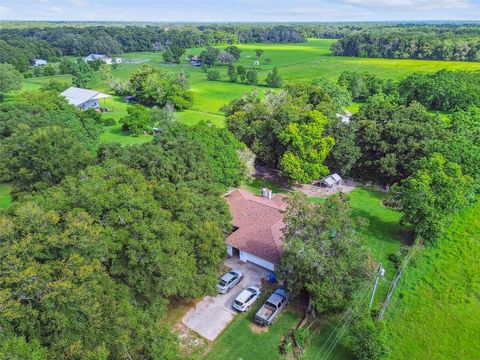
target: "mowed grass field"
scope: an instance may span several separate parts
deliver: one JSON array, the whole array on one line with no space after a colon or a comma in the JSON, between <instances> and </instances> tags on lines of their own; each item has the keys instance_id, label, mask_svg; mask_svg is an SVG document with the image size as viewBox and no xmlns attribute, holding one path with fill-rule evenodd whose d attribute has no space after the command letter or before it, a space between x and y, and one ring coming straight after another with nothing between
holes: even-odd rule
<instances>
[{"instance_id":1,"label":"mowed grass field","mask_svg":"<svg viewBox=\"0 0 480 360\"><path fill-rule=\"evenodd\" d=\"M480 203L478 203L459 214L450 228L447 237L434 248L428 248L419 254L417 259L407 268L394 295L386 314L388 342L391 348L390 359L480 359Z\"/></svg>"},{"instance_id":2,"label":"mowed grass field","mask_svg":"<svg viewBox=\"0 0 480 360\"><path fill-rule=\"evenodd\" d=\"M147 64L164 71L173 73L183 71L189 75L191 91L194 93L195 99L192 109L177 113L178 120L188 124L194 124L206 120L223 127L224 116L219 109L231 100L241 96L246 92L256 89L262 94L268 88L262 85L267 75L274 67L278 67L281 74L287 83L309 82L313 79L324 77L335 81L344 70L367 71L386 79L398 79L413 72L434 72L442 69L461 70L480 70L480 63L416 60L375 59L331 56L330 49L335 40L323 39L309 39L306 43L296 44L244 44L236 45L242 50L241 57L236 63L248 68L255 67L258 71L260 84L256 86L228 82L227 66L216 66L211 69L221 72L221 81L207 81L205 73L199 68L191 66L186 59L188 54L199 55L203 48L187 49L180 64L164 64L161 52L147 52L123 54L122 58L136 63L123 63L112 71L113 77L127 80L134 71ZM145 136L133 138L122 133L119 125L107 128L101 141L117 141L127 144L148 141L151 137ZM68 75L34 78L24 80L24 90L35 89L52 79L70 83L72 78ZM126 105L121 98L115 98L114 112L103 115L118 120L126 114ZM109 91L107 82L97 74L97 82L92 88L105 92ZM255 66L255 50L260 48L264 50L259 66ZM354 104L351 109L355 111L359 106ZM270 64L265 62L266 58L271 59Z\"/></svg>"}]
</instances>

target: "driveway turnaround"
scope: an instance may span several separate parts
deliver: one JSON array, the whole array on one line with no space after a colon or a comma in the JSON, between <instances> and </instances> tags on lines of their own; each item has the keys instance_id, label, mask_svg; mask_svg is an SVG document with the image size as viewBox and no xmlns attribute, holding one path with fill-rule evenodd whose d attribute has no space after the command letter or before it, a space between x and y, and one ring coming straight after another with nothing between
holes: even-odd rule
<instances>
[{"instance_id":1,"label":"driveway turnaround","mask_svg":"<svg viewBox=\"0 0 480 360\"><path fill-rule=\"evenodd\" d=\"M237 312L232 306L234 300L245 287L252 286L256 286L261 288L261 278L268 278L269 271L254 264L241 262L236 258L229 258L225 264L231 268L241 269L245 278L227 294L219 294L215 296L207 296L197 303L195 307L189 310L182 319L183 324L200 335L209 340L214 340L224 329L237 313Z\"/></svg>"}]
</instances>

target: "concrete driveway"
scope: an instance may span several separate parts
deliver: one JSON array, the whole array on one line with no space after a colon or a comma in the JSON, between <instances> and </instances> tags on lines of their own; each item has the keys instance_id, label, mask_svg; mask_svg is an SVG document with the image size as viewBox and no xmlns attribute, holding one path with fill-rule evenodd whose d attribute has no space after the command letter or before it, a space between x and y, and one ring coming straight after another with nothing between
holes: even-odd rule
<instances>
[{"instance_id":1,"label":"concrete driveway","mask_svg":"<svg viewBox=\"0 0 480 360\"><path fill-rule=\"evenodd\" d=\"M244 275L243 280L227 294L212 296L207 296L197 303L195 307L189 310L182 319L182 323L190 329L209 340L214 340L224 329L237 313L237 312L232 306L234 300L243 289L251 285L261 287L261 278L268 278L269 271L254 264L241 262L236 258L228 258L225 264L229 267L240 269Z\"/></svg>"}]
</instances>

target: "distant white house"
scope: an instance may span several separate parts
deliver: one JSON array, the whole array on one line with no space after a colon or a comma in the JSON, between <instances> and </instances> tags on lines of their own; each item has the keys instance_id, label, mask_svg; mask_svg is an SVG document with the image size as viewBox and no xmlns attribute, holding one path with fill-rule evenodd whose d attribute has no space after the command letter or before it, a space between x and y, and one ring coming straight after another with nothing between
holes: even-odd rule
<instances>
[{"instance_id":1,"label":"distant white house","mask_svg":"<svg viewBox=\"0 0 480 360\"><path fill-rule=\"evenodd\" d=\"M105 63L110 65L115 63L116 64L120 64L122 61L122 59L118 57L112 58L102 54L91 54L89 55L83 59L85 62L89 62L99 60L101 60Z\"/></svg>"},{"instance_id":2,"label":"distant white house","mask_svg":"<svg viewBox=\"0 0 480 360\"><path fill-rule=\"evenodd\" d=\"M31 65L34 66L44 66L48 64L47 60L41 59L32 59L31 61Z\"/></svg>"},{"instance_id":3,"label":"distant white house","mask_svg":"<svg viewBox=\"0 0 480 360\"><path fill-rule=\"evenodd\" d=\"M70 104L74 105L76 108L85 110L93 108L94 109L107 108L105 99L109 98L112 99L111 95L103 93L94 90L84 89L75 87L71 87L61 93L60 95L64 96ZM103 106L100 106L100 100L103 99ZM110 101L113 110L113 102L111 99Z\"/></svg>"}]
</instances>

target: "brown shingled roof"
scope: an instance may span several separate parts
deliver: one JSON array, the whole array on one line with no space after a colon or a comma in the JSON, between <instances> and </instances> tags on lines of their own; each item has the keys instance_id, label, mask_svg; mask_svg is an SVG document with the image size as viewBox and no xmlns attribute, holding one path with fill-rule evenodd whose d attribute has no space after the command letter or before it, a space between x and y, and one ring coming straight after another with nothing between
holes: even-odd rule
<instances>
[{"instance_id":1,"label":"brown shingled roof","mask_svg":"<svg viewBox=\"0 0 480 360\"><path fill-rule=\"evenodd\" d=\"M233 218L232 224L237 228L227 239L227 244L239 249L247 252L274 263L278 263L283 250L282 231L284 227L282 212L286 209L286 204L282 195L276 194L270 199L255 195L240 189L232 192L225 196L229 205Z\"/></svg>"}]
</instances>

